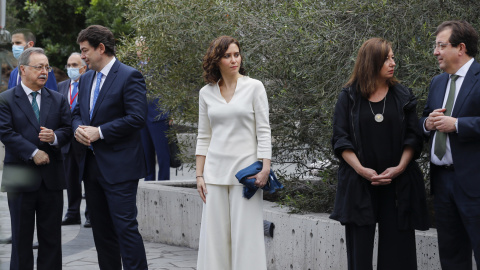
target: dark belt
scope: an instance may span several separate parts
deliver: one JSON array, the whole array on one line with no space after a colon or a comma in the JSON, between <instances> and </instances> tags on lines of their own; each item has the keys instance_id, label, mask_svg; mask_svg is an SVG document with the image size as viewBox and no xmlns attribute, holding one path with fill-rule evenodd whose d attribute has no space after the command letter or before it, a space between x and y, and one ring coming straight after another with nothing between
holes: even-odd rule
<instances>
[{"instance_id":1,"label":"dark belt","mask_svg":"<svg viewBox=\"0 0 480 270\"><path fill-rule=\"evenodd\" d=\"M456 170L454 169L454 165L453 164L447 165L438 165L431 163L431 166L436 168L441 169L452 171Z\"/></svg>"}]
</instances>

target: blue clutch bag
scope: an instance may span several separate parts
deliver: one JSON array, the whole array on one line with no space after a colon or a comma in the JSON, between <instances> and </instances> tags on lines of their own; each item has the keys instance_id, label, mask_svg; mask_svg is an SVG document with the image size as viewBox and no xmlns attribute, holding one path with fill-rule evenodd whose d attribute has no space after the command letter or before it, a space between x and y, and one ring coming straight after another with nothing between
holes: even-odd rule
<instances>
[{"instance_id":1,"label":"blue clutch bag","mask_svg":"<svg viewBox=\"0 0 480 270\"><path fill-rule=\"evenodd\" d=\"M263 167L263 163L260 161L256 161L251 165L239 171L235 176L240 183L244 185L243 192L243 197L249 199L255 194L258 189L254 184L256 178L246 179L249 177L257 174L261 171ZM266 185L262 189L270 194L274 193L277 190L285 187L279 182L274 173L273 170L270 170L269 178Z\"/></svg>"}]
</instances>

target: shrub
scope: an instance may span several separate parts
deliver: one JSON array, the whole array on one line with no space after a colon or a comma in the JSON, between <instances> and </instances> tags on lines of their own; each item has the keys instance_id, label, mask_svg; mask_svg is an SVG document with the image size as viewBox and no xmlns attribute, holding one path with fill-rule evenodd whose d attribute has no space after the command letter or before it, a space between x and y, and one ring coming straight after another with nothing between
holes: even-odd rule
<instances>
[{"instance_id":1,"label":"shrub","mask_svg":"<svg viewBox=\"0 0 480 270\"><path fill-rule=\"evenodd\" d=\"M178 0L174 1L158 0L143 1L123 0L128 10L127 17L136 30L135 36L126 37L125 45L120 48L120 57L134 64L137 60L133 57L135 37L145 37L149 61L150 74L161 71L162 76L154 76L147 80L151 93L162 97L161 107L171 110L177 122L187 124L196 123L198 115L198 90L203 86L201 62L209 42L219 35L232 35L239 40L244 52L244 62L248 75L264 82L268 93L271 110L270 118L273 138L273 163L292 164L296 166L295 172L282 171L277 174L285 181L287 188L283 193L283 202L295 207L299 210L324 211L331 209L335 183L335 170L337 163L332 154L331 147L332 115L337 96L352 70L358 48L366 40L372 37L382 37L392 41L397 64L397 76L404 84L413 89L419 100L419 115L426 100L430 79L440 71L432 54L433 36L436 26L445 20L465 19L479 29L479 9L470 8L470 1L412 0L377 1L305 0L279 1L271 0L211 1ZM312 160L331 160L331 164L318 174L324 183L299 183L298 179L304 179ZM427 165L428 157L421 160L423 166Z\"/></svg>"}]
</instances>

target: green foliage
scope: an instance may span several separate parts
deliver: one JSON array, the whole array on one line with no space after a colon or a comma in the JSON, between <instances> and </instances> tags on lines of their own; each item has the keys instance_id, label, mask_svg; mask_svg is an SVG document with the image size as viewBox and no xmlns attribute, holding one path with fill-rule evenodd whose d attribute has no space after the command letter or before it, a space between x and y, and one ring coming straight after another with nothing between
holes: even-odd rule
<instances>
[{"instance_id":1,"label":"green foliage","mask_svg":"<svg viewBox=\"0 0 480 270\"><path fill-rule=\"evenodd\" d=\"M151 94L162 95L162 107L172 111L175 119L183 123L196 123L198 115L198 91L203 85L201 63L209 42L220 35L232 35L239 40L243 50L243 60L249 76L260 80L265 84L269 98L271 110L270 118L272 130L274 156L273 163L296 164L297 168L292 174L284 172L279 176L287 182L287 189L284 193L284 202L298 208L318 211L331 209L336 163L331 150L332 115L337 96L352 70L358 49L364 41L372 37L382 37L392 41L397 64L396 76L419 97L419 114L425 102L431 78L440 72L432 54L433 34L437 25L446 20L465 19L479 29L480 9L471 8L471 1L414 0L352 1L330 0L323 1L307 0L278 1L274 0L238 1L207 0L203 1L185 0L170 1L164 0L122 0L121 4L126 7L128 20L136 30L135 36L128 36L120 48L122 58L132 64L136 64L134 40L140 36L145 37L145 51L148 56L150 74L160 74L146 78ZM333 164L316 177L323 178L323 184L298 183L297 179L303 179L312 160L332 160ZM312 205L324 205L312 209Z\"/></svg>"},{"instance_id":2,"label":"green foliage","mask_svg":"<svg viewBox=\"0 0 480 270\"><path fill-rule=\"evenodd\" d=\"M32 30L37 39L36 46L43 47L49 57L49 61L52 66L63 67L67 61L68 56L73 52L78 52L79 48L76 40L78 33L89 25L94 24L100 24L110 28L116 37L120 37L123 34L129 34L133 31L129 23L128 24L123 16L126 7L117 4L114 0L66 0L62 1L54 0L49 0L37 1L31 0L21 1L7 0L8 14L6 22L6 27L11 31L20 28L27 28Z\"/></svg>"}]
</instances>

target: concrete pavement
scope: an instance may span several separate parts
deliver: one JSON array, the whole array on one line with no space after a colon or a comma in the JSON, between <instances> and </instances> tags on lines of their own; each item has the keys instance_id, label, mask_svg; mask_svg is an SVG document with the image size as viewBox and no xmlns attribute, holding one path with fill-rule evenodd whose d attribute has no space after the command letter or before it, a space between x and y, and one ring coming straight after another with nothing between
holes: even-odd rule
<instances>
[{"instance_id":1,"label":"concrete pavement","mask_svg":"<svg viewBox=\"0 0 480 270\"><path fill-rule=\"evenodd\" d=\"M91 228L85 228L80 225L71 225L67 226L62 226L62 238L63 270L90 270L99 269L95 247ZM145 247L147 254L147 259L150 270L177 270L196 269L197 254L196 250L184 247L171 246L163 244L148 242L144 242ZM11 226L6 193L0 193L0 240L10 235ZM0 270L9 269L11 246L10 244L0 244ZM185 170L176 172L173 168L171 171L171 179L194 179L194 172ZM67 204L66 190L64 193L64 213L66 212ZM85 204L83 200L81 207L82 213L82 224L84 221L84 213ZM34 256L37 257L37 250L34 250ZM2 172L0 169L0 177Z\"/></svg>"}]
</instances>

